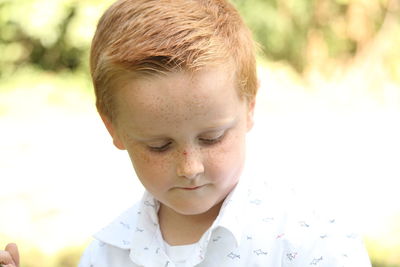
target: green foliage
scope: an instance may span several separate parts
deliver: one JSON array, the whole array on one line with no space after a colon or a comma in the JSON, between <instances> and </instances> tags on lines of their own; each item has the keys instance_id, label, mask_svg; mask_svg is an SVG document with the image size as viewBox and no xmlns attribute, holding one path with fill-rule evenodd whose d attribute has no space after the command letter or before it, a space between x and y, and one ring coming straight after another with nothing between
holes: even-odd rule
<instances>
[{"instance_id":1,"label":"green foliage","mask_svg":"<svg viewBox=\"0 0 400 267\"><path fill-rule=\"evenodd\" d=\"M302 52L306 49L307 28L311 22L311 16L308 10L312 10L313 1L292 1L291 5L283 5L279 1L239 0L234 0L234 2L244 17L246 22L252 30L256 39L259 43L265 56L272 60L284 60L293 64L296 69L300 69L305 56Z\"/></svg>"},{"instance_id":2,"label":"green foliage","mask_svg":"<svg viewBox=\"0 0 400 267\"><path fill-rule=\"evenodd\" d=\"M4 0L0 2L0 78L9 75L22 66L30 65L41 70L56 72L66 71L87 71L88 65L88 52L91 38L95 29L96 22L102 10L99 4L107 1L42 0Z\"/></svg>"},{"instance_id":3,"label":"green foliage","mask_svg":"<svg viewBox=\"0 0 400 267\"><path fill-rule=\"evenodd\" d=\"M47 12L56 15L45 21L40 17L32 15L38 13L30 13L30 11L38 11L47 8L46 6L39 6L37 2L29 1L7 1L2 3L1 8L2 19L0 23L2 35L0 39L5 56L0 65L3 72L10 68L14 69L18 66L25 64L30 64L44 70L60 71L62 69L67 69L74 70L80 65L84 51L84 48L75 47L68 42L66 38L69 26L76 13L76 6L67 6L57 7L52 11L51 5L47 11L39 15L42 16L48 16Z\"/></svg>"},{"instance_id":4,"label":"green foliage","mask_svg":"<svg viewBox=\"0 0 400 267\"><path fill-rule=\"evenodd\" d=\"M232 0L242 14L249 27L253 30L255 38L262 47L262 53L267 59L283 61L294 67L297 71L302 72L311 62L309 56L313 49L327 50L327 58L351 58L365 42L373 38L382 22L386 10L383 1L373 1L373 4L366 5L360 1L333 0L329 1L305 0ZM357 23L366 28L357 29L366 34L360 39L351 27ZM369 24L362 25L366 18ZM319 41L318 47L312 44Z\"/></svg>"}]
</instances>

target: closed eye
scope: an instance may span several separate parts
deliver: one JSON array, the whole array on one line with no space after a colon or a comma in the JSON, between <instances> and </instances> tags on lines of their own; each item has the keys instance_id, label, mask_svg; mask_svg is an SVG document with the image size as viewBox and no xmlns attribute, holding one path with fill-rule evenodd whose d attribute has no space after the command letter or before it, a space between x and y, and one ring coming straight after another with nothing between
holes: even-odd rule
<instances>
[{"instance_id":1,"label":"closed eye","mask_svg":"<svg viewBox=\"0 0 400 267\"><path fill-rule=\"evenodd\" d=\"M148 146L148 147L151 151L158 152L162 152L166 151L169 147L171 143L172 142L169 142L161 146Z\"/></svg>"},{"instance_id":2,"label":"closed eye","mask_svg":"<svg viewBox=\"0 0 400 267\"><path fill-rule=\"evenodd\" d=\"M221 135L216 138L199 138L199 139L202 143L207 145L211 145L219 143L223 139L225 135L223 134Z\"/></svg>"}]
</instances>

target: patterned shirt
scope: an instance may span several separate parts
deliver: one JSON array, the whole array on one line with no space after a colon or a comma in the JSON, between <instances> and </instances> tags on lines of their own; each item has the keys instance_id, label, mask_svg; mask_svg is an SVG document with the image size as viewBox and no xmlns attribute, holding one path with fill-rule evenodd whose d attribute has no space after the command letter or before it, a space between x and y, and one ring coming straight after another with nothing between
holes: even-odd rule
<instances>
[{"instance_id":1,"label":"patterned shirt","mask_svg":"<svg viewBox=\"0 0 400 267\"><path fill-rule=\"evenodd\" d=\"M191 245L191 253L185 262L180 262L179 266L227 266L231 267L240 266L303 267L307 266L330 267L371 267L370 261L363 244L356 234L344 231L338 219L322 216L309 211L294 198L291 193L286 193L266 183L251 186L242 180L233 191L227 196L215 221L196 244ZM159 203L146 191L142 200L123 214L113 222L95 235L96 240L92 242L83 255L79 267L135 267L140 266L153 267L170 267L177 266L169 257L159 227L157 215Z\"/></svg>"}]
</instances>

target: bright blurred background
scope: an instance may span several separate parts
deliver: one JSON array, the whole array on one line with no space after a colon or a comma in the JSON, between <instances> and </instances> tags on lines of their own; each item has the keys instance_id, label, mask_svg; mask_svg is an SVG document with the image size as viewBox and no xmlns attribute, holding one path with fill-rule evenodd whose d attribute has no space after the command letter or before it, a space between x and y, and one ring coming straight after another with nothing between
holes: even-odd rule
<instances>
[{"instance_id":1,"label":"bright blurred background","mask_svg":"<svg viewBox=\"0 0 400 267\"><path fill-rule=\"evenodd\" d=\"M256 112L256 125L249 137L249 164L257 170L264 172L267 178L292 186L315 206L337 212L362 234L375 267L400 267L400 199L399 195L400 165L400 0L234 0L260 45L259 56L259 71L261 83ZM98 18L112 0L0 0L0 248L10 241L19 243L22 256L22 267L64 267L75 266L91 235L128 207L141 196L142 188L136 179L127 154L115 149L95 110L93 93L88 72L88 51Z\"/></svg>"}]
</instances>

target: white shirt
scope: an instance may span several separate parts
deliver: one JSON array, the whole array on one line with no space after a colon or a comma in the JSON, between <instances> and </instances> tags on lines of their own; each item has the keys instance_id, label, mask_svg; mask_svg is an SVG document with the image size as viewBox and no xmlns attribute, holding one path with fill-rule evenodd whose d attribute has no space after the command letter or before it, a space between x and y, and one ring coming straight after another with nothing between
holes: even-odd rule
<instances>
[{"instance_id":1,"label":"white shirt","mask_svg":"<svg viewBox=\"0 0 400 267\"><path fill-rule=\"evenodd\" d=\"M344 232L337 219L319 216L312 212L307 212L298 201L293 199L290 195L274 189L266 184L250 187L241 181L224 201L218 216L208 231L206 231L198 242L190 247L166 248L159 228L157 214L159 203L146 191L141 201L95 235L96 240L89 245L82 258L79 267L131 267L144 266L148 267L213 266L242 266L301 267L307 266L330 267L371 267L370 261L363 244L355 234ZM190 254L186 260L170 254L180 249L186 252L191 249Z\"/></svg>"},{"instance_id":2,"label":"white shirt","mask_svg":"<svg viewBox=\"0 0 400 267\"><path fill-rule=\"evenodd\" d=\"M176 267L184 267L186 264L186 262L191 256L194 252L196 247L196 244L174 246L172 246L164 242L165 251L170 260L174 263Z\"/></svg>"}]
</instances>

